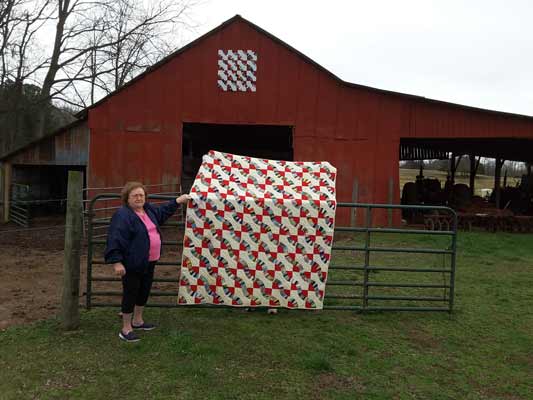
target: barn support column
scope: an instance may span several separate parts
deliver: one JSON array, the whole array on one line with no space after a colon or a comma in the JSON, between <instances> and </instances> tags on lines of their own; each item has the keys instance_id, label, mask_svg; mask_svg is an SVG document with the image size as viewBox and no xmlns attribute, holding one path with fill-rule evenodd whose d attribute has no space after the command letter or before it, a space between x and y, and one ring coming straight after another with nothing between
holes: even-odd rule
<instances>
[{"instance_id":1,"label":"barn support column","mask_svg":"<svg viewBox=\"0 0 533 400\"><path fill-rule=\"evenodd\" d=\"M501 192L500 188L501 170L505 161L504 159L496 158L495 161L495 179L494 183L495 203L496 207L499 208L500 206L500 202Z\"/></svg>"},{"instance_id":2,"label":"barn support column","mask_svg":"<svg viewBox=\"0 0 533 400\"><path fill-rule=\"evenodd\" d=\"M449 172L450 178L452 183L454 183L455 173L455 153L452 153L449 162Z\"/></svg>"},{"instance_id":3,"label":"barn support column","mask_svg":"<svg viewBox=\"0 0 533 400\"><path fill-rule=\"evenodd\" d=\"M476 158L474 154L470 154L469 156L470 164L470 182L469 180L470 188L470 193L472 198L474 196L475 188L475 179L478 169L480 163L481 157L478 157L477 161Z\"/></svg>"},{"instance_id":4,"label":"barn support column","mask_svg":"<svg viewBox=\"0 0 533 400\"><path fill-rule=\"evenodd\" d=\"M504 177L503 179L503 183L502 187L504 188L507 187L507 169L505 169Z\"/></svg>"},{"instance_id":5,"label":"barn support column","mask_svg":"<svg viewBox=\"0 0 533 400\"><path fill-rule=\"evenodd\" d=\"M462 155L458 156L454 153L452 153L452 156L450 160L450 175L452 184L455 184L455 174L458 166L462 158ZM456 159L457 157L457 162L456 163Z\"/></svg>"},{"instance_id":6,"label":"barn support column","mask_svg":"<svg viewBox=\"0 0 533 400\"><path fill-rule=\"evenodd\" d=\"M9 220L10 201L11 195L12 173L12 165L8 162L4 162L2 165L2 171L1 176L2 178L0 183L2 187L2 202L3 208L2 212L3 216L3 222L8 222Z\"/></svg>"}]
</instances>

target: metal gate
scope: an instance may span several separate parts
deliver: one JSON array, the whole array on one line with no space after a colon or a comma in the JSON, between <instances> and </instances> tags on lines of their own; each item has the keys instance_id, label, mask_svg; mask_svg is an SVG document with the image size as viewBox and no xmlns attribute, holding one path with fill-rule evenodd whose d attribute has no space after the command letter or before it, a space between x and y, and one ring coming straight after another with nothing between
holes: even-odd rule
<instances>
[{"instance_id":1,"label":"metal gate","mask_svg":"<svg viewBox=\"0 0 533 400\"><path fill-rule=\"evenodd\" d=\"M345 264L335 261L337 253L332 256L330 270L358 272L359 279L328 280L327 286L349 287L348 293L342 294L327 292L324 299L333 299L357 301L357 304L324 306L324 308L344 310L377 311L452 311L454 303L457 233L457 215L451 208L445 207L349 203L338 203L338 209L349 208L353 212L364 211L363 217L365 222L362 227L335 227L336 237L342 232L358 235L359 243L339 244L336 239L332 247L334 251L355 252L354 257ZM372 226L373 216L376 210L389 214L389 221L393 210L408 210L420 213L440 213L448 216L450 222L448 230L438 230L382 228ZM380 235L401 237L406 236L424 237L427 243L438 242L434 247L408 247L399 240L397 246L391 246L388 239L385 246L373 245L373 238ZM387 263L382 254L391 254L392 263ZM415 255L418 263L410 265ZM359 252L359 260L355 257Z\"/></svg>"},{"instance_id":2,"label":"metal gate","mask_svg":"<svg viewBox=\"0 0 533 400\"><path fill-rule=\"evenodd\" d=\"M365 212L359 219L364 218L365 223L356 227L336 227L323 309L365 311L453 311L457 233L457 217L454 211L447 207L387 205L352 203L337 203L338 211L348 208L351 213ZM120 306L119 301L100 300L109 297L120 298L122 293L119 283L121 278L111 277L111 267L102 267L105 263L102 257L96 255L98 249L103 249L111 214L118 208L119 194L103 194L95 197L90 201L87 213L88 229L87 279L86 290L86 308L97 307ZM448 230L401 229L372 227L375 214L387 212L391 221L392 210L410 210L422 213L440 213L448 215L451 222ZM158 262L154 283L170 284L171 289L151 291L151 300L146 306L159 307L177 307L179 272L181 257L177 256L175 260ZM403 237L424 237L423 242L433 245L429 247L407 247L403 241ZM184 221L168 221L164 226L183 232ZM386 239L386 246L374 245L374 239L381 235L392 236L394 240ZM150 201L168 200L175 197L166 195L148 195ZM162 246L182 247L182 240L162 241ZM170 268L174 276L161 277L162 268ZM162 302L153 300L170 297L174 302ZM115 288L95 288L99 285L112 285L114 281ZM95 204L106 202L106 206L96 208ZM428 263L423 257L434 257ZM98 265L101 270L95 274Z\"/></svg>"},{"instance_id":3,"label":"metal gate","mask_svg":"<svg viewBox=\"0 0 533 400\"><path fill-rule=\"evenodd\" d=\"M11 199L10 204L9 217L10 221L16 224L27 228L30 224L30 202L23 200L28 198L30 189L29 185L15 183L11 183Z\"/></svg>"}]
</instances>

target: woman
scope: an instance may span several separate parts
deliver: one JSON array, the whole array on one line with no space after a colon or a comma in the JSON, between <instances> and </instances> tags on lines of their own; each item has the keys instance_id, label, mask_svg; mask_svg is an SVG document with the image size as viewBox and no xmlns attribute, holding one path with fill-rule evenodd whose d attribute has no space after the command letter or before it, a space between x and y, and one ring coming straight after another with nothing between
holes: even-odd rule
<instances>
[{"instance_id":1,"label":"woman","mask_svg":"<svg viewBox=\"0 0 533 400\"><path fill-rule=\"evenodd\" d=\"M140 340L133 330L154 330L155 325L145 322L143 318L143 310L149 296L152 284L155 264L159 260L161 252L161 235L159 227L177 210L179 204L186 204L190 198L189 194L184 194L164 204L156 206L146 202L147 193L143 184L138 182L128 182L122 190L121 195L123 205L113 216L108 231L107 244L105 252L105 262L113 265L115 274L121 277L123 289L121 310L123 325L118 337L127 342L136 342Z\"/></svg>"}]
</instances>

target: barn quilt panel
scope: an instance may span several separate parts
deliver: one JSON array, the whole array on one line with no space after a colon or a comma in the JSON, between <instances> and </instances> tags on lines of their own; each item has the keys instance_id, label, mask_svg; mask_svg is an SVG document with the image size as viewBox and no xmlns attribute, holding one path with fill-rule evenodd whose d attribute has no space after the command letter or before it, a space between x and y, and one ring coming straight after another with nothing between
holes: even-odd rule
<instances>
[{"instance_id":1,"label":"barn quilt panel","mask_svg":"<svg viewBox=\"0 0 533 400\"><path fill-rule=\"evenodd\" d=\"M249 91L256 92L257 70L257 53L252 50L229 50L225 51L219 48L218 53L218 74L217 85L222 91L229 92L245 92Z\"/></svg>"},{"instance_id":2,"label":"barn quilt panel","mask_svg":"<svg viewBox=\"0 0 533 400\"><path fill-rule=\"evenodd\" d=\"M251 307L261 306L306 309L322 309L332 245L336 204L335 189L336 169L327 162L297 162L277 161L210 151L203 159L190 193L192 198L187 210L178 299L178 304L208 304Z\"/></svg>"}]
</instances>

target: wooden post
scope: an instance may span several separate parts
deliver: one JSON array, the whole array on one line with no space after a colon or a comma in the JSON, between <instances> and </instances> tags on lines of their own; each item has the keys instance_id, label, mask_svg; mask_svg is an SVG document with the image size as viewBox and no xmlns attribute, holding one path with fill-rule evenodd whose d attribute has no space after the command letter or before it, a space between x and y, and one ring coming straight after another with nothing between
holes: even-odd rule
<instances>
[{"instance_id":1,"label":"wooden post","mask_svg":"<svg viewBox=\"0 0 533 400\"><path fill-rule=\"evenodd\" d=\"M454 182L455 168L455 153L453 153L452 152L451 157L449 160L449 168L448 166L449 171L449 175L452 182L452 183Z\"/></svg>"},{"instance_id":2,"label":"wooden post","mask_svg":"<svg viewBox=\"0 0 533 400\"><path fill-rule=\"evenodd\" d=\"M450 170L451 180L454 185L455 183L455 175L460 162L462 158L462 155L456 156L456 154L454 153L452 153L452 157L450 161L450 166L451 172ZM457 159L457 163L456 161Z\"/></svg>"},{"instance_id":3,"label":"wooden post","mask_svg":"<svg viewBox=\"0 0 533 400\"><path fill-rule=\"evenodd\" d=\"M354 178L353 188L352 195L352 203L357 203L358 201L358 179ZM357 225L357 208L353 208L352 212L351 213L351 226L354 227Z\"/></svg>"},{"instance_id":4,"label":"wooden post","mask_svg":"<svg viewBox=\"0 0 533 400\"><path fill-rule=\"evenodd\" d=\"M392 177L389 178L388 191L388 205L393 204L394 200L394 191L393 193L394 187L394 182ZM388 227L392 227L393 223L393 209L388 209Z\"/></svg>"},{"instance_id":5,"label":"wooden post","mask_svg":"<svg viewBox=\"0 0 533 400\"><path fill-rule=\"evenodd\" d=\"M495 200L496 207L499 209L500 205L500 201L501 193L500 186L501 170L505 160L498 158L496 158L495 167L495 180L494 184Z\"/></svg>"},{"instance_id":6,"label":"wooden post","mask_svg":"<svg viewBox=\"0 0 533 400\"><path fill-rule=\"evenodd\" d=\"M470 194L472 198L474 196L475 176L475 155L471 154L469 154L470 166L469 182Z\"/></svg>"},{"instance_id":7,"label":"wooden post","mask_svg":"<svg viewBox=\"0 0 533 400\"><path fill-rule=\"evenodd\" d=\"M3 179L3 218L4 222L9 222L10 200L11 196L12 174L12 165L8 162L4 162L3 165L3 175L2 173Z\"/></svg>"},{"instance_id":8,"label":"wooden post","mask_svg":"<svg viewBox=\"0 0 533 400\"><path fill-rule=\"evenodd\" d=\"M503 181L503 188L507 187L507 167L505 170Z\"/></svg>"},{"instance_id":9,"label":"wooden post","mask_svg":"<svg viewBox=\"0 0 533 400\"><path fill-rule=\"evenodd\" d=\"M69 171L68 178L67 210L66 219L64 258L63 279L63 287L61 309L61 317L62 325L65 330L73 330L78 328L79 324L79 293L80 271L80 260L82 229L82 196L83 174L79 171Z\"/></svg>"},{"instance_id":10,"label":"wooden post","mask_svg":"<svg viewBox=\"0 0 533 400\"><path fill-rule=\"evenodd\" d=\"M0 161L0 222L4 222L4 215L5 213L3 203L4 205L4 193L5 189L4 182L4 170L3 165Z\"/></svg>"},{"instance_id":11,"label":"wooden post","mask_svg":"<svg viewBox=\"0 0 533 400\"><path fill-rule=\"evenodd\" d=\"M475 193L475 177L476 177L480 162L481 158L481 155L476 161L476 158L474 154L470 154L469 156L470 164L470 191L471 197L473 197Z\"/></svg>"}]
</instances>

